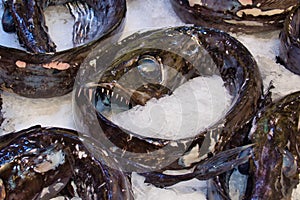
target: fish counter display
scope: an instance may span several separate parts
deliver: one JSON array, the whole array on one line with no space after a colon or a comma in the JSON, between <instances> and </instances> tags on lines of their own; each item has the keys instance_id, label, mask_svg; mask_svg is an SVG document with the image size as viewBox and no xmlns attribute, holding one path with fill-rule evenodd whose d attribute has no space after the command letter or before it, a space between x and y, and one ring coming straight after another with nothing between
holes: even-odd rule
<instances>
[{"instance_id":1,"label":"fish counter display","mask_svg":"<svg viewBox=\"0 0 300 200\"><path fill-rule=\"evenodd\" d=\"M300 199L299 180L300 169L298 144L300 125L300 77L296 74L299 70L299 1L252 1L240 0L217 3L218 1L136 0L120 1L65 1L27 2L29 14L24 17L21 2L2 1L1 8L2 16L0 60L2 88L1 99L0 174L0 199L215 199ZM73 66L71 74L64 68L66 63ZM31 20L37 16L42 17L42 22ZM34 26L43 31L35 33ZM56 28L61 25L67 28Z\"/></svg>"}]
</instances>

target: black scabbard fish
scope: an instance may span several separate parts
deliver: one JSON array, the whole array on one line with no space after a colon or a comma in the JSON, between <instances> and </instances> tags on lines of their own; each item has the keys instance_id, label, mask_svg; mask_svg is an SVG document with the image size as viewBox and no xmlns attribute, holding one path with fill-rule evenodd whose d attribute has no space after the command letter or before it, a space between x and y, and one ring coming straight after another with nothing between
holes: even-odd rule
<instances>
[{"instance_id":1,"label":"black scabbard fish","mask_svg":"<svg viewBox=\"0 0 300 200\"><path fill-rule=\"evenodd\" d=\"M206 27L217 28L221 30L233 32L252 33L258 33L264 31L277 30L282 28L285 17L289 12L298 2L298 0L290 0L286 1L276 0L226 0L222 1L214 0L171 0L171 3L176 13L184 22Z\"/></svg>"},{"instance_id":2,"label":"black scabbard fish","mask_svg":"<svg viewBox=\"0 0 300 200\"><path fill-rule=\"evenodd\" d=\"M77 127L84 130L86 146L90 143L96 144L97 148L90 149L91 151L100 152L104 151L119 161L120 165L129 171L136 171L153 178L148 178L149 182L155 182L161 187L172 184L172 178L164 175L161 171L170 170L192 169L202 161L206 160L202 173L201 164L192 174L181 178L201 176L205 166L210 166L211 163L221 163L221 158L214 161L206 159L216 152L215 145L220 144L223 148L218 148L218 152L230 149L242 144L247 135L244 131L238 132L242 129L248 130L250 121L256 112L262 93L262 81L255 61L247 49L238 41L224 32L212 29L197 27L176 27L174 28L155 30L147 32L137 33L114 45L103 46L88 56L87 62L83 64L77 80L79 84L75 87L74 96L74 110ZM142 136L118 126L108 119L96 105L104 104L110 106L114 104L134 106L138 104L143 105L152 97L158 98L170 94L185 81L198 76L211 76L220 75L228 92L233 96L232 106L223 118L215 124L193 137L178 139L162 139ZM225 167L210 171L211 177L229 168ZM170 69L159 73L160 67ZM143 70L144 63L149 70ZM173 177L173 183L176 184L176 177ZM159 183L155 177L160 176Z\"/></svg>"},{"instance_id":3,"label":"black scabbard fish","mask_svg":"<svg viewBox=\"0 0 300 200\"><path fill-rule=\"evenodd\" d=\"M284 25L284 27L280 33L280 41L279 56L277 57L277 61L282 64L289 70L296 74L300 75L300 2L297 7L294 8L286 18Z\"/></svg>"},{"instance_id":4,"label":"black scabbard fish","mask_svg":"<svg viewBox=\"0 0 300 200\"><path fill-rule=\"evenodd\" d=\"M18 37L21 46L25 47L28 51L36 53L46 53L55 52L56 45L54 43L51 39L48 33L48 29L45 23L45 18L43 12L43 1L27 0L20 0L16 1L8 0L4 2L6 8L4 12L3 19L8 18L12 18L11 22L15 27ZM9 29L8 27L12 26L12 24L7 23L3 24L4 30Z\"/></svg>"},{"instance_id":5,"label":"black scabbard fish","mask_svg":"<svg viewBox=\"0 0 300 200\"><path fill-rule=\"evenodd\" d=\"M64 95L72 90L78 68L90 51L93 48L107 37L114 35L122 29L126 12L126 4L125 0L104 1L96 1L90 0L86 1L68 0L30 0L18 1L8 0L4 2L5 9L2 18L2 25L4 29L9 32L17 31L19 42L26 48L13 48L0 45L0 84L3 90L7 90L12 91L20 95L33 98L46 98ZM45 21L44 11L49 7L58 5L67 6L74 19L73 31L70 29L69 35L73 34L73 46L63 49L56 49L55 45L49 35Z\"/></svg>"},{"instance_id":6,"label":"black scabbard fish","mask_svg":"<svg viewBox=\"0 0 300 200\"><path fill-rule=\"evenodd\" d=\"M241 184L245 186L245 190L241 193L239 198L247 200L268 199L291 199L293 188L294 190L299 182L299 161L300 117L300 92L294 92L271 103L261 109L253 121L253 125L248 137L253 146L247 150L247 156L251 155L249 160L243 170L243 174L247 175L247 181ZM231 199L229 192L230 191L229 184L231 173L226 173L225 175L217 177L210 181L209 189L208 195L209 199Z\"/></svg>"},{"instance_id":7,"label":"black scabbard fish","mask_svg":"<svg viewBox=\"0 0 300 200\"><path fill-rule=\"evenodd\" d=\"M44 18L41 2L32 0L27 0L18 4L19 1L10 1L8 4L11 10L12 15L14 20L14 24L18 27L16 28L19 40L22 46L24 46L29 50L35 53L39 53L54 52L56 47L55 43L51 39L48 33L48 29L45 23L45 16Z\"/></svg>"},{"instance_id":8,"label":"black scabbard fish","mask_svg":"<svg viewBox=\"0 0 300 200\"><path fill-rule=\"evenodd\" d=\"M12 0L6 0L4 3L5 9L2 18L2 25L4 30L8 32L16 31L19 39L19 43L30 52L37 54L48 53L52 53L56 51L56 46L48 33L48 28L45 22L44 10L49 6L62 5L66 5L74 18L73 35L73 40L74 46L78 46L93 39L97 34L103 30L103 23L105 23L104 17L105 17L107 11L103 7L103 5L93 1L88 1L84 2L80 1L64 0L59 1L37 0L20 0L16 1Z\"/></svg>"},{"instance_id":9,"label":"black scabbard fish","mask_svg":"<svg viewBox=\"0 0 300 200\"><path fill-rule=\"evenodd\" d=\"M244 199L291 199L292 191L296 187L299 182L299 169L300 163L299 158L300 154L299 150L300 132L300 92L295 92L284 97L274 102L268 106L256 117L254 126L249 135L250 140L255 144L250 161L250 170L249 179L247 187L249 196Z\"/></svg>"},{"instance_id":10,"label":"black scabbard fish","mask_svg":"<svg viewBox=\"0 0 300 200\"><path fill-rule=\"evenodd\" d=\"M87 150L78 137L77 132L71 130L59 128L41 128L39 125L25 130L4 135L0 137L0 200L11 199L48 199L61 196L68 198L77 197L83 199L125 200L132 199L132 195L129 182L127 176L116 168L108 168L104 161L108 159L96 160Z\"/></svg>"}]
</instances>

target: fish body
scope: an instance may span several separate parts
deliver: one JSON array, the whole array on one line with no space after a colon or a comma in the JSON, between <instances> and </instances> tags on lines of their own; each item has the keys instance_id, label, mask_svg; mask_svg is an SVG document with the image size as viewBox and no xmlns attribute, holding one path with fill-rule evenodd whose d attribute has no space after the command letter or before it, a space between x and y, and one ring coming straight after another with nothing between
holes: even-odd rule
<instances>
[{"instance_id":1,"label":"fish body","mask_svg":"<svg viewBox=\"0 0 300 200\"><path fill-rule=\"evenodd\" d=\"M248 199L290 199L293 190L299 182L299 149L300 129L299 125L300 117L300 92L296 92L291 94L290 94L266 107L257 118L253 132L249 136L250 140L256 145L253 149L253 155L250 161L250 174L251 184L247 187L252 191L251 195Z\"/></svg>"},{"instance_id":2,"label":"fish body","mask_svg":"<svg viewBox=\"0 0 300 200\"><path fill-rule=\"evenodd\" d=\"M254 145L248 150L246 157L250 151L249 160L242 166L236 166L242 174L247 175L247 180L244 184L245 191L241 193L239 198L247 200L268 199L280 199L284 200L291 199L292 192L299 182L299 153L300 125L299 121L300 111L300 92L294 92L276 101L263 104L260 110L256 115L252 123L252 127L249 132L247 143ZM229 171L210 180L208 191L208 195L209 199L231 199L229 192L230 188L229 182L233 171ZM241 151L240 158L246 156Z\"/></svg>"},{"instance_id":3,"label":"fish body","mask_svg":"<svg viewBox=\"0 0 300 200\"><path fill-rule=\"evenodd\" d=\"M102 12L89 0L90 4L84 2L67 0L57 1L29 0L19 0L21 1L6 0L4 13L2 19L2 25L5 31L10 32L16 31L17 33L20 44L30 52L42 54L43 53L52 53L56 51L56 46L48 33L48 28L45 22L44 10L49 6L60 5L66 5L75 20L73 31L73 41L75 46L83 44L87 39L91 40L102 28L99 21L100 19L98 12Z\"/></svg>"},{"instance_id":4,"label":"fish body","mask_svg":"<svg viewBox=\"0 0 300 200\"><path fill-rule=\"evenodd\" d=\"M210 147L211 143L220 143L224 148L217 152L225 150L237 143L241 143L247 134L238 130L245 128L256 112L262 92L262 81L255 61L251 55L244 46L232 37L221 31L198 27L177 27L166 29L155 30L135 34L114 45L102 46L96 54L91 53L88 61L82 67L81 75L78 80L79 86L75 88L75 103L74 110L76 114L76 123L89 137L94 142L100 147L121 162L126 170L141 172L146 172L159 170L192 168L195 164L203 160L216 150L216 146ZM118 99L115 103L126 100L130 103L143 105L150 97L158 98L169 94L184 82L198 76L211 76L216 75L223 77L225 87L233 97L235 106L230 109L224 118L211 127L199 133L194 137L180 139L176 140L146 137L117 126L99 109L97 105L111 105L114 99ZM186 160L196 151L194 162L190 163ZM145 72L151 75L151 79L144 79ZM152 87L141 87L145 83L152 83ZM169 70L159 72L160 66ZM183 44L186 49L179 48L178 44ZM136 89L136 92L127 93ZM155 87L160 85L164 87Z\"/></svg>"},{"instance_id":5,"label":"fish body","mask_svg":"<svg viewBox=\"0 0 300 200\"><path fill-rule=\"evenodd\" d=\"M48 29L45 23L45 18L43 14L43 8L40 1L30 0L18 0L20 1L7 0L5 4L6 8L3 14L9 13L13 19L13 23L17 32L18 38L21 46L25 47L28 51L36 53L46 53L54 52L56 47L53 41L52 42L48 33ZM3 27L13 26L11 24L7 24ZM3 19L10 17L4 15Z\"/></svg>"},{"instance_id":6,"label":"fish body","mask_svg":"<svg viewBox=\"0 0 300 200\"><path fill-rule=\"evenodd\" d=\"M171 0L171 3L174 10L183 22L200 26L215 28L226 31L233 32L254 33L258 33L262 31L278 30L278 29L282 28L284 19L292 8L298 3L298 0L290 0L286 1L276 0L226 0L222 1L214 0Z\"/></svg>"},{"instance_id":7,"label":"fish body","mask_svg":"<svg viewBox=\"0 0 300 200\"><path fill-rule=\"evenodd\" d=\"M83 199L132 199L131 192L129 187L127 177L116 169L110 169L100 161L95 159L86 149L82 142L79 140L76 132L71 130L56 128L43 128L36 126L25 130L0 136L0 198L2 189L2 199L48 199L60 196L64 196L67 198L77 197Z\"/></svg>"},{"instance_id":8,"label":"fish body","mask_svg":"<svg viewBox=\"0 0 300 200\"><path fill-rule=\"evenodd\" d=\"M25 48L13 48L0 45L0 81L1 89L15 92L20 95L32 98L46 98L64 95L72 90L73 86L79 67L91 50L107 37L114 35L123 29L126 12L126 4L125 0L104 1L49 0L16 1L10 0L4 0L3 3L5 10L2 19L2 25L6 31L11 32L15 31L21 33L18 37ZM69 9L74 16L73 37L73 45L64 50L56 49L51 41L47 31L47 24L44 24L44 12L48 7L57 5L65 6L76 5ZM72 34L72 30L70 30L70 35ZM28 9L25 11L26 5Z\"/></svg>"},{"instance_id":9,"label":"fish body","mask_svg":"<svg viewBox=\"0 0 300 200\"><path fill-rule=\"evenodd\" d=\"M300 75L300 21L300 2L290 13L286 18L284 25L284 28L281 30L279 38L280 38L280 43L279 54L277 58L278 62L283 65L289 70L296 74Z\"/></svg>"}]
</instances>

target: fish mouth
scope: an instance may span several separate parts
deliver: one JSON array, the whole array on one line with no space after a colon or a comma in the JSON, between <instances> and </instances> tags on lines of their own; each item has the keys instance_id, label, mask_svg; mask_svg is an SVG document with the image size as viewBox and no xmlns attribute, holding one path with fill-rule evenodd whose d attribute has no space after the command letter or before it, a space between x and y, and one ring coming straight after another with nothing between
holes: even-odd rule
<instances>
[{"instance_id":1,"label":"fish mouth","mask_svg":"<svg viewBox=\"0 0 300 200\"><path fill-rule=\"evenodd\" d=\"M158 99L173 94L173 91L188 80L199 75L197 70L193 68L193 66L182 58L176 58L168 52L161 50L146 49L143 53L138 51L134 51L120 58L103 72L99 81L89 83L85 86L94 88L94 104L97 110L103 114L102 111L107 110L111 113L111 111L126 111L138 105L143 106L152 98ZM179 63L180 67L177 69L173 68L174 63Z\"/></svg>"},{"instance_id":2,"label":"fish mouth","mask_svg":"<svg viewBox=\"0 0 300 200\"><path fill-rule=\"evenodd\" d=\"M123 110L128 110L138 105L145 106L148 101L153 98L158 99L168 95L170 95L174 92L171 89L161 84L155 83L146 83L135 89L129 88L122 85L116 81L106 82L96 84L97 88L95 94L95 104L98 110L103 111L103 108L98 108L102 106L108 107L111 111L116 108Z\"/></svg>"}]
</instances>

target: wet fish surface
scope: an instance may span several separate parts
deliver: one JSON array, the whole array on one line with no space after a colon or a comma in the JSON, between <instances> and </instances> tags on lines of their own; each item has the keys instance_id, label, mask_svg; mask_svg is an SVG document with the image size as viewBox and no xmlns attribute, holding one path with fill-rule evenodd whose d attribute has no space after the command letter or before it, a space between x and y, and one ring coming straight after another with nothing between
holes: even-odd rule
<instances>
[{"instance_id":1,"label":"wet fish surface","mask_svg":"<svg viewBox=\"0 0 300 200\"><path fill-rule=\"evenodd\" d=\"M247 152L251 154L249 161L244 167L240 169L243 174L247 175L248 179L245 184L247 189L240 194L240 199L291 199L292 192L299 182L299 137L300 133L299 129L300 103L300 92L294 92L284 97L269 104L262 108L254 119L252 128L249 134L249 139L248 143L255 145ZM210 181L209 190L209 199L230 199L229 190L229 181L231 173L227 172L225 175L219 176Z\"/></svg>"},{"instance_id":2,"label":"wet fish surface","mask_svg":"<svg viewBox=\"0 0 300 200\"><path fill-rule=\"evenodd\" d=\"M178 27L167 29L155 30L130 36L122 42L110 47L107 51L101 49L90 55L88 62L82 68L78 82L80 86L75 89L75 105L76 121L78 127L82 127L93 143L97 143L100 149L92 149L92 151L106 151L122 163L126 169L140 172L172 169L176 170L190 168L196 165L199 161L203 160L216 150L216 147L209 147L211 142L217 143L219 152L233 148L235 144L240 144L247 135L245 131L237 131L243 129L249 129L248 125L257 110L262 92L262 81L256 63L249 52L236 40L225 33L217 30L198 27ZM137 104L142 105L151 98L157 98L171 94L174 89L187 80L197 76L210 76L214 74L221 76L229 93L236 98L236 104L220 122L195 136L190 138L175 140L168 140L156 138L144 137L123 129L112 122L103 114L101 110L97 110L97 104L109 106L113 103L129 108ZM162 39L174 48L178 50L178 43L184 43L186 48L186 52L192 52L197 49L196 53L189 54L190 60L167 51L154 47L162 43ZM176 72L174 76L167 72L158 73L161 66L170 66ZM111 61L111 54L114 58L119 53L118 44L122 53L131 48L129 52L121 55L119 59ZM148 72L154 78L150 81L144 79L145 69L152 69ZM190 163L186 160L194 150L197 154L195 160ZM130 74L132 70L132 76L127 75L125 87L120 80L125 75ZM140 41L144 46L146 41L152 41L148 46L140 48ZM97 59L99 52L103 59ZM153 40L146 38L153 36ZM141 63L146 66L141 67ZM150 63L151 68L147 65Z\"/></svg>"},{"instance_id":3,"label":"wet fish surface","mask_svg":"<svg viewBox=\"0 0 300 200\"><path fill-rule=\"evenodd\" d=\"M284 25L284 27L280 33L280 41L279 56L277 57L277 61L281 64L283 65L289 70L296 74L300 75L300 21L300 2L290 13L286 18Z\"/></svg>"},{"instance_id":4,"label":"wet fish surface","mask_svg":"<svg viewBox=\"0 0 300 200\"><path fill-rule=\"evenodd\" d=\"M132 199L131 189L126 175L116 169L112 169L106 166L104 162L96 159L90 154L82 143L78 138L77 132L71 130L59 128L43 128L39 126L35 126L25 130L4 135L0 137L0 199L48 199L56 197L63 196L68 199L75 197L83 199Z\"/></svg>"},{"instance_id":5,"label":"wet fish surface","mask_svg":"<svg viewBox=\"0 0 300 200\"><path fill-rule=\"evenodd\" d=\"M97 1L89 0L84 2L80 1L62 0L45 1L33 0L27 5L27 1L14 1L9 0L4 1L5 9L2 19L2 25L7 28L6 31L16 31L20 33L21 43L32 50L12 48L0 45L0 81L1 89L12 91L20 95L32 98L45 98L65 95L71 91L80 65L93 47L99 44L105 38L113 35L122 30L126 13L126 4L125 0L104 1ZM44 22L44 15L43 11L49 6L64 5L69 7L70 11L74 17L73 36L73 46L65 50L55 50L53 44L47 32L47 28ZM25 15L26 18L17 18ZM13 11L12 8L18 9ZM24 10L27 6L28 10Z\"/></svg>"},{"instance_id":6,"label":"wet fish surface","mask_svg":"<svg viewBox=\"0 0 300 200\"><path fill-rule=\"evenodd\" d=\"M283 1L279 0L254 0L250 1L238 0L226 0L222 1L214 0L170 0L174 10L183 22L200 26L209 27L231 32L254 33L258 33L264 31L277 30L282 28L284 19L292 8L297 5L298 1L294 0Z\"/></svg>"}]
</instances>

